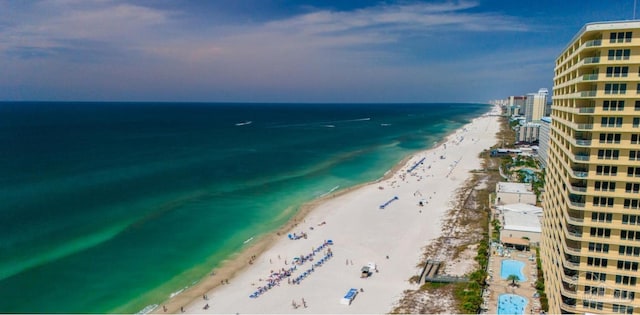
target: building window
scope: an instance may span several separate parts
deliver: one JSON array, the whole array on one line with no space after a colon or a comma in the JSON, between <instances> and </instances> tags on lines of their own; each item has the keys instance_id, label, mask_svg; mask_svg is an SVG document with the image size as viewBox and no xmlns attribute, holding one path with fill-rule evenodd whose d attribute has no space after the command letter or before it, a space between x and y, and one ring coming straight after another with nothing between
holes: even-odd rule
<instances>
[{"instance_id":1,"label":"building window","mask_svg":"<svg viewBox=\"0 0 640 315\"><path fill-rule=\"evenodd\" d=\"M605 86L605 94L625 94L626 92L626 83L606 83Z\"/></svg>"},{"instance_id":2,"label":"building window","mask_svg":"<svg viewBox=\"0 0 640 315\"><path fill-rule=\"evenodd\" d=\"M602 258L587 257L587 264L590 266L603 267L607 267L608 263L608 259ZM591 243L589 244L593 244L595 243Z\"/></svg>"},{"instance_id":3,"label":"building window","mask_svg":"<svg viewBox=\"0 0 640 315\"><path fill-rule=\"evenodd\" d=\"M610 34L610 43L616 43L631 42L632 36L632 32L613 32L611 33Z\"/></svg>"},{"instance_id":4,"label":"building window","mask_svg":"<svg viewBox=\"0 0 640 315\"><path fill-rule=\"evenodd\" d=\"M627 77L628 75L628 66L616 66L614 67L607 67L606 72L606 77Z\"/></svg>"},{"instance_id":5,"label":"building window","mask_svg":"<svg viewBox=\"0 0 640 315\"><path fill-rule=\"evenodd\" d=\"M605 292L605 288L601 286L585 286L584 289L584 293L586 294L593 295L604 296Z\"/></svg>"},{"instance_id":6,"label":"building window","mask_svg":"<svg viewBox=\"0 0 640 315\"><path fill-rule=\"evenodd\" d=\"M631 285L636 285L636 277L626 276L620 275L616 275L616 284Z\"/></svg>"},{"instance_id":7,"label":"building window","mask_svg":"<svg viewBox=\"0 0 640 315\"><path fill-rule=\"evenodd\" d=\"M619 254L621 255L632 256L640 256L640 247L637 247L620 245L619 248Z\"/></svg>"},{"instance_id":8,"label":"building window","mask_svg":"<svg viewBox=\"0 0 640 315\"><path fill-rule=\"evenodd\" d=\"M586 272L585 276L587 280L603 282L607 281L606 280L606 276L608 276L604 273L596 272Z\"/></svg>"},{"instance_id":9,"label":"building window","mask_svg":"<svg viewBox=\"0 0 640 315\"><path fill-rule=\"evenodd\" d=\"M627 172L627 176L630 177L640 177L640 167L628 167Z\"/></svg>"},{"instance_id":10,"label":"building window","mask_svg":"<svg viewBox=\"0 0 640 315\"><path fill-rule=\"evenodd\" d=\"M634 300L634 296L635 294L633 291L623 290L616 289L614 292L614 297L616 298L623 299Z\"/></svg>"},{"instance_id":11,"label":"building window","mask_svg":"<svg viewBox=\"0 0 640 315\"><path fill-rule=\"evenodd\" d=\"M594 184L594 186L595 190L600 191L600 190L605 191L615 191L616 186L616 182L600 181L596 181Z\"/></svg>"},{"instance_id":12,"label":"building window","mask_svg":"<svg viewBox=\"0 0 640 315\"><path fill-rule=\"evenodd\" d=\"M599 302L587 300L583 300L583 307L588 308L602 310L603 308L603 302Z\"/></svg>"},{"instance_id":13,"label":"building window","mask_svg":"<svg viewBox=\"0 0 640 315\"><path fill-rule=\"evenodd\" d=\"M639 137L640 135L638 134L632 134L630 140L631 144L638 144L639 142Z\"/></svg>"},{"instance_id":14,"label":"building window","mask_svg":"<svg viewBox=\"0 0 640 315\"><path fill-rule=\"evenodd\" d=\"M640 240L640 231L637 232L635 231L621 230L620 233L620 239L623 240Z\"/></svg>"},{"instance_id":15,"label":"building window","mask_svg":"<svg viewBox=\"0 0 640 315\"><path fill-rule=\"evenodd\" d=\"M614 198L612 197L599 197L595 196L597 197L593 197L593 206L608 207L613 207L614 203Z\"/></svg>"},{"instance_id":16,"label":"building window","mask_svg":"<svg viewBox=\"0 0 640 315\"><path fill-rule=\"evenodd\" d=\"M634 110L636 111L640 111L640 101L636 101L635 103Z\"/></svg>"},{"instance_id":17,"label":"building window","mask_svg":"<svg viewBox=\"0 0 640 315\"><path fill-rule=\"evenodd\" d=\"M614 160L618 160L619 158L619 150L605 149L600 149L602 150L598 150L598 159Z\"/></svg>"},{"instance_id":18,"label":"building window","mask_svg":"<svg viewBox=\"0 0 640 315\"><path fill-rule=\"evenodd\" d=\"M632 225L636 225L640 224L640 217L637 215L626 215L626 214L622 216L622 223L625 224Z\"/></svg>"},{"instance_id":19,"label":"building window","mask_svg":"<svg viewBox=\"0 0 640 315\"><path fill-rule=\"evenodd\" d=\"M607 100L603 101L603 111L623 111L624 109L624 103L626 103L622 100Z\"/></svg>"},{"instance_id":20,"label":"building window","mask_svg":"<svg viewBox=\"0 0 640 315\"><path fill-rule=\"evenodd\" d=\"M638 271L638 263L633 261L630 261L618 260L618 269L620 269Z\"/></svg>"},{"instance_id":21,"label":"building window","mask_svg":"<svg viewBox=\"0 0 640 315\"><path fill-rule=\"evenodd\" d=\"M618 133L614 134L612 133L609 133L605 134L601 134L599 135L600 143L620 143L621 136L622 135Z\"/></svg>"},{"instance_id":22,"label":"building window","mask_svg":"<svg viewBox=\"0 0 640 315\"><path fill-rule=\"evenodd\" d=\"M637 118L633 118L633 127L637 128L638 127L640 126L640 118L636 117Z\"/></svg>"},{"instance_id":23,"label":"building window","mask_svg":"<svg viewBox=\"0 0 640 315\"><path fill-rule=\"evenodd\" d=\"M614 313L625 314L633 314L633 307L631 306L616 304L612 304L612 308Z\"/></svg>"},{"instance_id":24,"label":"building window","mask_svg":"<svg viewBox=\"0 0 640 315\"><path fill-rule=\"evenodd\" d=\"M605 238L609 238L611 234L611 230L610 229L602 228L596 228L592 227L591 229L590 227L590 236L595 237Z\"/></svg>"},{"instance_id":25,"label":"building window","mask_svg":"<svg viewBox=\"0 0 640 315\"><path fill-rule=\"evenodd\" d=\"M622 127L622 123L623 121L622 117L602 117L601 120L601 127L608 127L612 128L617 127L619 128Z\"/></svg>"},{"instance_id":26,"label":"building window","mask_svg":"<svg viewBox=\"0 0 640 315\"><path fill-rule=\"evenodd\" d=\"M640 199L624 199L624 208L631 209L638 209Z\"/></svg>"},{"instance_id":27,"label":"building window","mask_svg":"<svg viewBox=\"0 0 640 315\"><path fill-rule=\"evenodd\" d=\"M640 193L640 184L638 183L626 183L625 192L628 193Z\"/></svg>"},{"instance_id":28,"label":"building window","mask_svg":"<svg viewBox=\"0 0 640 315\"><path fill-rule=\"evenodd\" d=\"M609 43L630 43L631 41L631 37L633 36L633 32L612 32L609 36Z\"/></svg>"},{"instance_id":29,"label":"building window","mask_svg":"<svg viewBox=\"0 0 640 315\"><path fill-rule=\"evenodd\" d=\"M608 50L608 60L629 60L630 56L630 49L610 49L612 50Z\"/></svg>"},{"instance_id":30,"label":"building window","mask_svg":"<svg viewBox=\"0 0 640 315\"><path fill-rule=\"evenodd\" d=\"M590 252L597 252L608 253L609 249L609 244L597 243L590 242L588 247ZM608 266L607 265L607 259L594 258L594 265L604 267ZM604 236L604 232L603 230L603 234ZM610 235L610 230L609 233Z\"/></svg>"},{"instance_id":31,"label":"building window","mask_svg":"<svg viewBox=\"0 0 640 315\"><path fill-rule=\"evenodd\" d=\"M615 176L617 175L617 166L609 166L603 165L600 165L596 166L596 175Z\"/></svg>"},{"instance_id":32,"label":"building window","mask_svg":"<svg viewBox=\"0 0 640 315\"><path fill-rule=\"evenodd\" d=\"M611 213L593 212L592 213L592 221L597 222L608 222L608 223L612 222L612 215Z\"/></svg>"},{"instance_id":33,"label":"building window","mask_svg":"<svg viewBox=\"0 0 640 315\"><path fill-rule=\"evenodd\" d=\"M629 150L629 160L631 161L640 160L640 151L631 150L630 152Z\"/></svg>"}]
</instances>

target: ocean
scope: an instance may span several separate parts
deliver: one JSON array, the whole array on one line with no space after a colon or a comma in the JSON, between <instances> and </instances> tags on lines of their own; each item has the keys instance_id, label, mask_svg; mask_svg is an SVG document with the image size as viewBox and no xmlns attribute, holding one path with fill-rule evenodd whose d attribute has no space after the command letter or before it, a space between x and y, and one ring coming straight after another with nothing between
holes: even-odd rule
<instances>
[{"instance_id":1,"label":"ocean","mask_svg":"<svg viewBox=\"0 0 640 315\"><path fill-rule=\"evenodd\" d=\"M246 239L256 238L284 224L304 203L334 191L377 179L406 156L432 146L449 133L491 109L488 104L276 104L19 102L0 104L0 313L136 313L148 306L160 303L176 292L197 282L225 259L244 248Z\"/></svg>"}]
</instances>

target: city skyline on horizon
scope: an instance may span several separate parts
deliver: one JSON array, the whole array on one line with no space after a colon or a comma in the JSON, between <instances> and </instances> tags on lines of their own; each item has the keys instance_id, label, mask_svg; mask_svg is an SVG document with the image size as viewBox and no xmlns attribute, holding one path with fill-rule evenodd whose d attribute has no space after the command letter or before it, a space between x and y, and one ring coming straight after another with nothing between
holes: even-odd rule
<instances>
[{"instance_id":1,"label":"city skyline on horizon","mask_svg":"<svg viewBox=\"0 0 640 315\"><path fill-rule=\"evenodd\" d=\"M0 78L0 101L129 101L250 102L367 103L478 102L524 94L552 86L554 60L579 29L588 22L633 19L634 2L567 1L560 3L549 1L515 3L507 1L351 1L347 2L303 0L275 1L242 0L231 3L187 1L94 1L60 0L54 1L0 2L0 10L10 13L0 17L0 67L6 70Z\"/></svg>"}]
</instances>

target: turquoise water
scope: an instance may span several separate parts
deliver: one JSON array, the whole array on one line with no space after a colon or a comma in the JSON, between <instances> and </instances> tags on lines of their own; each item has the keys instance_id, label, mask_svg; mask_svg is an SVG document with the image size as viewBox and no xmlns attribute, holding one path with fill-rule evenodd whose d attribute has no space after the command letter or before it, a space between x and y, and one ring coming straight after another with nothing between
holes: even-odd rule
<instances>
[{"instance_id":1,"label":"turquoise water","mask_svg":"<svg viewBox=\"0 0 640 315\"><path fill-rule=\"evenodd\" d=\"M0 313L73 313L138 312L148 305L160 303L173 293L199 280L224 260L242 249L246 240L273 230L287 221L301 205L334 189L341 189L376 179L407 155L430 146L450 132L490 109L484 104L275 104L136 103L0 103L0 224Z\"/></svg>"},{"instance_id":2,"label":"turquoise water","mask_svg":"<svg viewBox=\"0 0 640 315\"><path fill-rule=\"evenodd\" d=\"M525 264L522 262L515 260L503 260L501 263L501 279L507 279L509 275L513 274L518 276L520 281L526 281L527 278L524 276L523 271Z\"/></svg>"},{"instance_id":3,"label":"turquoise water","mask_svg":"<svg viewBox=\"0 0 640 315\"><path fill-rule=\"evenodd\" d=\"M524 314L526 305L527 305L528 301L527 299L521 296L513 294L500 294L498 302L498 309L497 314Z\"/></svg>"}]
</instances>

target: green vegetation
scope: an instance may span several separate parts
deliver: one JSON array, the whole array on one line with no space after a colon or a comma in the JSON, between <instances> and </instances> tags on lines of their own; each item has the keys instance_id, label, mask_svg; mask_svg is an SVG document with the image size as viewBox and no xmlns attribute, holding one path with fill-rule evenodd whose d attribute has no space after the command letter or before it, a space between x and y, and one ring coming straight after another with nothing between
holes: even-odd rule
<instances>
[{"instance_id":1,"label":"green vegetation","mask_svg":"<svg viewBox=\"0 0 640 315\"><path fill-rule=\"evenodd\" d=\"M536 248L536 256L537 276L537 280L535 284L535 287L540 297L540 302L542 310L548 312L549 307L548 303L548 299L544 290L545 288L543 274L542 265L540 257L540 253L539 248Z\"/></svg>"},{"instance_id":2,"label":"green vegetation","mask_svg":"<svg viewBox=\"0 0 640 315\"><path fill-rule=\"evenodd\" d=\"M518 276L514 274L510 274L507 278L506 280L511 281L511 286L516 286L518 281L520 280L519 276Z\"/></svg>"},{"instance_id":3,"label":"green vegetation","mask_svg":"<svg viewBox=\"0 0 640 315\"><path fill-rule=\"evenodd\" d=\"M496 219L495 219L491 221L492 227L492 239L495 241L499 241L499 237L501 228L500 221Z\"/></svg>"},{"instance_id":4,"label":"green vegetation","mask_svg":"<svg viewBox=\"0 0 640 315\"><path fill-rule=\"evenodd\" d=\"M455 289L455 295L460 304L460 312L468 314L477 313L483 301L482 296L482 290L486 283L485 281L488 275L486 272L489 260L489 250L488 235L485 234L479 245L476 257L474 259L479 263L479 269L473 272L469 276L469 282L457 285Z\"/></svg>"}]
</instances>

